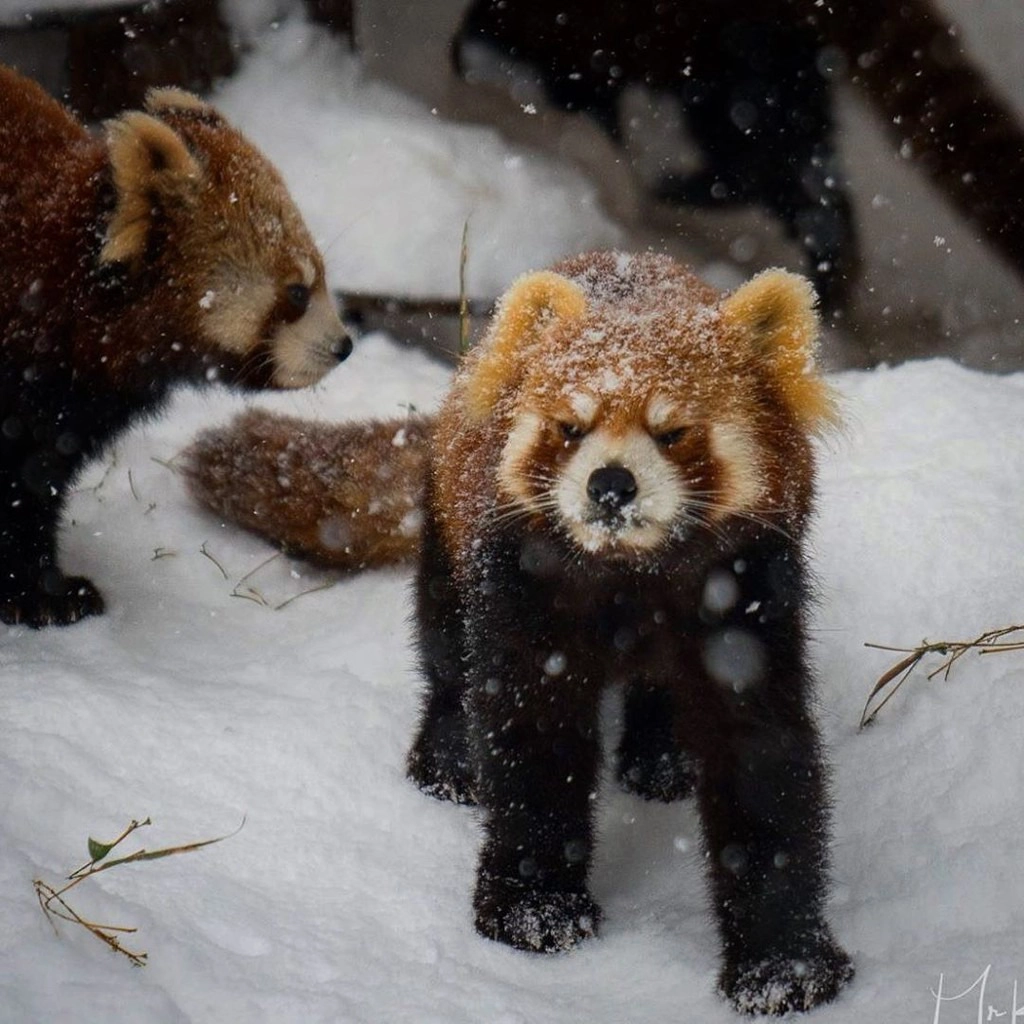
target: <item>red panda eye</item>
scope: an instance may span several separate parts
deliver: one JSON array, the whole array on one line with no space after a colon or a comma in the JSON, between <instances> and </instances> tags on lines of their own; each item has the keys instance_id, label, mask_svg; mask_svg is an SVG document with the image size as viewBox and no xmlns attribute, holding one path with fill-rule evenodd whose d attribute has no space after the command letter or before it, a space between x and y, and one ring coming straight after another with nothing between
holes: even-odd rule
<instances>
[{"instance_id":1,"label":"red panda eye","mask_svg":"<svg viewBox=\"0 0 1024 1024\"><path fill-rule=\"evenodd\" d=\"M585 429L575 424L567 422L560 422L559 427L563 439L567 441L573 441L578 440L583 437L585 433Z\"/></svg>"},{"instance_id":2,"label":"red panda eye","mask_svg":"<svg viewBox=\"0 0 1024 1024\"><path fill-rule=\"evenodd\" d=\"M680 441L686 433L686 427L681 427L653 435L655 440L659 445L665 447L670 447Z\"/></svg>"},{"instance_id":3,"label":"red panda eye","mask_svg":"<svg viewBox=\"0 0 1024 1024\"><path fill-rule=\"evenodd\" d=\"M300 284L291 284L286 289L286 296L291 306L301 315L307 310L311 296L310 290L306 285Z\"/></svg>"}]
</instances>

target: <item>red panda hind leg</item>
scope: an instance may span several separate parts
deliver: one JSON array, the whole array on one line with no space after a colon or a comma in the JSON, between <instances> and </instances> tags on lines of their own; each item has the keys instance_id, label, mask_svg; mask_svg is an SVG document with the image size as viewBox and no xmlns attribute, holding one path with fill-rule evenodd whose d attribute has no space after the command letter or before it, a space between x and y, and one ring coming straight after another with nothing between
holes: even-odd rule
<instances>
[{"instance_id":1,"label":"red panda hind leg","mask_svg":"<svg viewBox=\"0 0 1024 1024\"><path fill-rule=\"evenodd\" d=\"M465 621L454 579L454 571L438 535L437 525L431 512L432 498L426 497L426 511L415 587L418 651L421 670L428 683L421 706L421 729L408 754L406 765L407 774L423 792L440 799L466 804L477 804L477 775L469 742L467 707L464 699L463 668L466 658Z\"/></svg>"},{"instance_id":2,"label":"red panda hind leg","mask_svg":"<svg viewBox=\"0 0 1024 1024\"><path fill-rule=\"evenodd\" d=\"M623 732L616 754L616 776L623 789L647 800L669 802L685 799L693 794L697 781L698 765L692 755L679 746L672 725L675 710L670 694L661 688L639 681L628 686L625 691Z\"/></svg>"},{"instance_id":3,"label":"red panda hind leg","mask_svg":"<svg viewBox=\"0 0 1024 1024\"><path fill-rule=\"evenodd\" d=\"M0 64L0 370L0 621L38 627L69 624L103 611L103 602L92 582L62 573L57 555L57 533L66 496L79 470L132 424L159 411L175 386L219 381L234 388L296 388L315 384L352 351L328 288L322 257L276 169L204 100L176 89L149 90L143 110L127 111L93 135L38 85Z\"/></svg>"}]
</instances>

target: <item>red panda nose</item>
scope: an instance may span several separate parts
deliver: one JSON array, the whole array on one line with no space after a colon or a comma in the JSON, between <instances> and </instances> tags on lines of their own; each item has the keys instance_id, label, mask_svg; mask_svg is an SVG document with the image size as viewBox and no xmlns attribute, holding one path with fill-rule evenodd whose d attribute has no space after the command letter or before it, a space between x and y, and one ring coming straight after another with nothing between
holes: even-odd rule
<instances>
[{"instance_id":1,"label":"red panda nose","mask_svg":"<svg viewBox=\"0 0 1024 1024\"><path fill-rule=\"evenodd\" d=\"M620 466L612 465L598 468L591 473L587 483L587 495L594 502L612 508L620 508L628 504L637 496L637 481L629 470Z\"/></svg>"},{"instance_id":2,"label":"red panda nose","mask_svg":"<svg viewBox=\"0 0 1024 1024\"><path fill-rule=\"evenodd\" d=\"M347 335L343 335L339 338L334 340L330 346L330 352L336 358L338 362L342 362L350 355L353 350L353 344L351 338Z\"/></svg>"}]
</instances>

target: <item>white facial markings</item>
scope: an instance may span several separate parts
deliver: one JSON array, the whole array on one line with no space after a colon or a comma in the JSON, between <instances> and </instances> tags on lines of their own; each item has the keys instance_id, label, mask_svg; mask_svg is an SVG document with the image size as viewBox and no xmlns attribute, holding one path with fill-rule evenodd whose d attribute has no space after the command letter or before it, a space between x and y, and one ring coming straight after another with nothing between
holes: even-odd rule
<instances>
[{"instance_id":1,"label":"white facial markings","mask_svg":"<svg viewBox=\"0 0 1024 1024\"><path fill-rule=\"evenodd\" d=\"M536 489L525 475L524 464L533 451L544 426L544 421L538 414L526 412L517 416L503 449L497 472L498 481L507 496L520 502L527 507L532 505Z\"/></svg>"},{"instance_id":2,"label":"white facial markings","mask_svg":"<svg viewBox=\"0 0 1024 1024\"><path fill-rule=\"evenodd\" d=\"M217 345L228 352L243 354L250 350L258 340L262 326L276 302L277 292L273 282L265 278L242 279L238 276L232 275L215 283L199 300L201 324L208 337Z\"/></svg>"},{"instance_id":3,"label":"white facial markings","mask_svg":"<svg viewBox=\"0 0 1024 1024\"><path fill-rule=\"evenodd\" d=\"M678 407L672 400L662 395L655 395L648 404L646 412L647 423L652 432L657 432L669 426L676 426L675 420L678 414Z\"/></svg>"},{"instance_id":4,"label":"white facial markings","mask_svg":"<svg viewBox=\"0 0 1024 1024\"><path fill-rule=\"evenodd\" d=\"M589 429L593 424L597 414L599 406L597 400L587 392L576 392L569 396L569 404L574 414L578 420L578 424L585 429Z\"/></svg>"},{"instance_id":5,"label":"white facial markings","mask_svg":"<svg viewBox=\"0 0 1024 1024\"><path fill-rule=\"evenodd\" d=\"M294 322L280 325L270 339L263 339L265 324L279 298L279 289L271 279L256 277L247 280L237 272L226 276L204 293L198 304L203 330L215 344L226 351L240 355L250 352L262 341L268 340L274 359L273 382L280 387L303 387L318 382L337 362L337 355L331 348L346 334L333 303L324 287L313 294L306 312Z\"/></svg>"},{"instance_id":6,"label":"white facial markings","mask_svg":"<svg viewBox=\"0 0 1024 1024\"><path fill-rule=\"evenodd\" d=\"M312 287L316 277L316 270L313 262L306 257L299 256L297 260L297 264L301 278L301 283L308 287Z\"/></svg>"},{"instance_id":7,"label":"white facial markings","mask_svg":"<svg viewBox=\"0 0 1024 1024\"><path fill-rule=\"evenodd\" d=\"M572 538L585 550L592 552L615 548L649 550L664 541L685 504L686 489L674 464L665 457L646 431L634 430L622 435L599 428L584 438L561 472L554 491L560 519ZM636 497L619 509L619 517L614 521L602 516L588 495L588 484L594 471L609 466L619 466L630 471L636 482Z\"/></svg>"},{"instance_id":8,"label":"white facial markings","mask_svg":"<svg viewBox=\"0 0 1024 1024\"><path fill-rule=\"evenodd\" d=\"M750 510L755 507L762 497L764 486L758 455L758 447L754 439L744 427L734 423L722 422L710 424L709 436L712 453L718 465L724 469L724 481L721 494L714 503L719 518L732 512Z\"/></svg>"},{"instance_id":9,"label":"white facial markings","mask_svg":"<svg viewBox=\"0 0 1024 1024\"><path fill-rule=\"evenodd\" d=\"M332 346L346 335L333 302L325 288L319 288L312 296L306 312L294 322L281 325L270 340L275 365L273 380L277 386L293 388L309 386L320 380L338 361Z\"/></svg>"}]
</instances>

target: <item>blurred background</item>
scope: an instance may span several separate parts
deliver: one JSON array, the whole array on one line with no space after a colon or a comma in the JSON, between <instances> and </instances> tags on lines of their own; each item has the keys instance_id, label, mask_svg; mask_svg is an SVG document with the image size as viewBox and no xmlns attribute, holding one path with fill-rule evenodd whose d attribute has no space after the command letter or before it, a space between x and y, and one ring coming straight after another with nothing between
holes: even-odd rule
<instances>
[{"instance_id":1,"label":"blurred background","mask_svg":"<svg viewBox=\"0 0 1024 1024\"><path fill-rule=\"evenodd\" d=\"M968 366L1000 372L1024 367L1024 4L1015 0L867 0L841 12L813 0L609 0L148 0L0 0L0 59L34 77L93 122L140 103L148 85L177 84L211 96L278 164L332 257L332 279L353 317L451 354L457 343L461 235L468 220L465 286L478 318L514 273L596 244L668 250L726 289L765 266L784 265L813 277L826 321L826 360L837 368L945 354ZM474 126L474 134L429 124Z\"/></svg>"}]
</instances>

